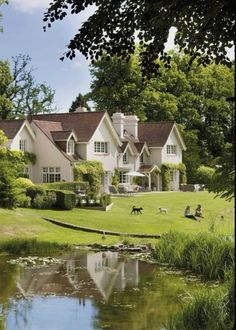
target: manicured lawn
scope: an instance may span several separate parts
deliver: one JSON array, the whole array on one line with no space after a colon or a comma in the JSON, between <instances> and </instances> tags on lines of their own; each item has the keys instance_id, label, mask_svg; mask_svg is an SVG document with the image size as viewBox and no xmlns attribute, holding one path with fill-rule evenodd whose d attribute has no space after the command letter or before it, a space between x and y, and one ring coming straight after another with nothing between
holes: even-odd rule
<instances>
[{"instance_id":1,"label":"manicured lawn","mask_svg":"<svg viewBox=\"0 0 236 330\"><path fill-rule=\"evenodd\" d=\"M200 192L196 193L188 192L165 192L161 193L148 193L127 197L116 197L112 198L114 204L112 209L107 212L93 210L75 209L71 211L38 210L30 209L17 209L13 211L0 209L0 240L19 237L24 238L30 238L35 237L41 240L45 240L56 241L62 243L76 243L80 244L93 243L103 243L101 235L76 231L56 226L41 219L42 215L43 216L86 227L130 233L150 233L161 234L173 230L189 232L209 231L209 227L215 226L216 231L228 235L233 235L234 231L234 203L218 198L214 199L214 195L207 192ZM193 213L197 204L201 204L203 208L204 219L199 222L190 219L184 218L183 213L187 204L190 205ZM139 207L143 207L143 215L131 215L130 212L133 205ZM119 242L123 239L115 236L107 236L105 243L108 244ZM160 214L158 208L163 206L169 210L167 214ZM219 220L222 214L224 217L224 221ZM131 240L137 242L137 239Z\"/></svg>"}]
</instances>

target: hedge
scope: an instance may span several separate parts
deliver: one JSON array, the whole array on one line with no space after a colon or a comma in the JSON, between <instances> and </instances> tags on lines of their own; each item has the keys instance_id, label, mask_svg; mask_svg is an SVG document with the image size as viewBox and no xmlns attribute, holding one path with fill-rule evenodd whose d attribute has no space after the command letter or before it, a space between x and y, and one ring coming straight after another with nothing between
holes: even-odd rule
<instances>
[{"instance_id":1,"label":"hedge","mask_svg":"<svg viewBox=\"0 0 236 330\"><path fill-rule=\"evenodd\" d=\"M56 201L55 206L60 208L64 210L69 210L73 209L76 205L76 194L73 192L65 190L53 190L56 194Z\"/></svg>"},{"instance_id":2,"label":"hedge","mask_svg":"<svg viewBox=\"0 0 236 330\"><path fill-rule=\"evenodd\" d=\"M89 189L89 183L85 181L75 181L73 182L63 182L45 183L41 184L41 186L47 189L56 190L65 190L72 191L77 194L78 190L84 190L88 191Z\"/></svg>"}]
</instances>

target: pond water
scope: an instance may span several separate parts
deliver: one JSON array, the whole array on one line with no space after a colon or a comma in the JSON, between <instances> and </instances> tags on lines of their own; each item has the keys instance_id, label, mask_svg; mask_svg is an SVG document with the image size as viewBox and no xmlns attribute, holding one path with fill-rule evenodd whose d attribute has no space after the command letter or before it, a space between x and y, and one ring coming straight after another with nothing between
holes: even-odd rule
<instances>
[{"instance_id":1,"label":"pond water","mask_svg":"<svg viewBox=\"0 0 236 330\"><path fill-rule=\"evenodd\" d=\"M203 284L196 278L188 274L162 267L116 252L103 252L80 251L53 258L41 258L37 257L28 259L0 256L0 330L96 330L100 329L113 330L166 330L167 318L180 307L182 300L191 292Z\"/></svg>"}]
</instances>

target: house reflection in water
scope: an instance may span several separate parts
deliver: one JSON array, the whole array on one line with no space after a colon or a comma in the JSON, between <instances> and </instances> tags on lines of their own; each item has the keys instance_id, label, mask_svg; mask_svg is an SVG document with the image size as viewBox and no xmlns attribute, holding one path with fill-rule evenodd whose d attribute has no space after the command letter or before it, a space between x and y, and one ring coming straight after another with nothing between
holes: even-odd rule
<instances>
[{"instance_id":1,"label":"house reflection in water","mask_svg":"<svg viewBox=\"0 0 236 330\"><path fill-rule=\"evenodd\" d=\"M107 300L113 291L121 291L128 287L133 287L138 285L139 279L139 261L134 259L124 259L116 252L108 252L88 253L79 253L68 255L63 259L65 263L53 265L31 268L25 268L20 274L17 282L17 286L19 293L26 297L32 295L55 295L59 296L64 295L74 296L78 297L80 302L84 304L86 298L92 298L96 300L104 299Z\"/></svg>"}]
</instances>

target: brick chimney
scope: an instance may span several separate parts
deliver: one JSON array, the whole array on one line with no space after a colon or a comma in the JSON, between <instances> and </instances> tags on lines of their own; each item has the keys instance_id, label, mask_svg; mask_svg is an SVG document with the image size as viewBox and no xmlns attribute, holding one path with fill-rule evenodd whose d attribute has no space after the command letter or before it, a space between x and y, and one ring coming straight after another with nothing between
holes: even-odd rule
<instances>
[{"instance_id":1,"label":"brick chimney","mask_svg":"<svg viewBox=\"0 0 236 330\"><path fill-rule=\"evenodd\" d=\"M124 136L124 134L123 136L124 128L124 118L125 118L124 114L120 112L117 112L112 115L112 117L113 125L117 133L122 140Z\"/></svg>"}]
</instances>

